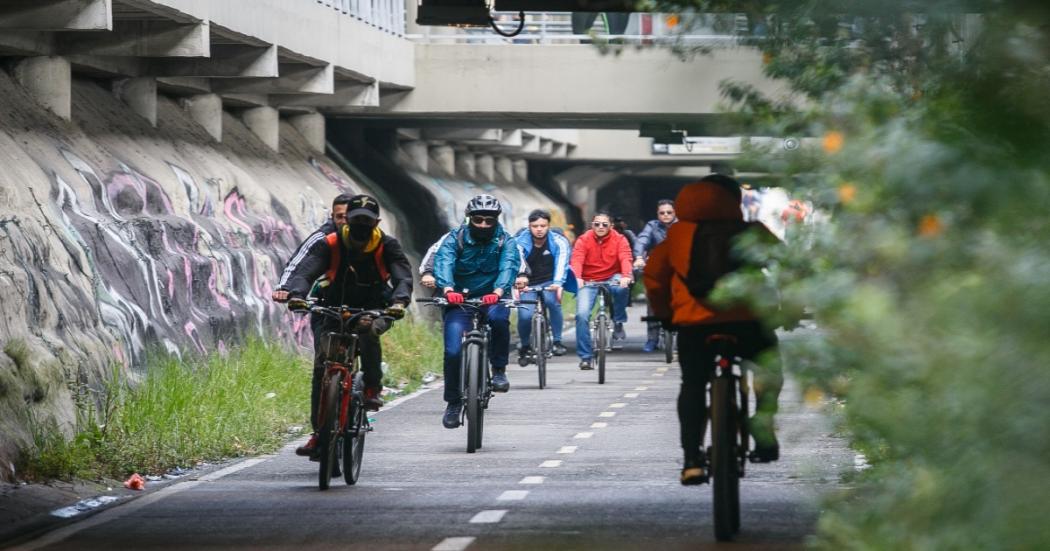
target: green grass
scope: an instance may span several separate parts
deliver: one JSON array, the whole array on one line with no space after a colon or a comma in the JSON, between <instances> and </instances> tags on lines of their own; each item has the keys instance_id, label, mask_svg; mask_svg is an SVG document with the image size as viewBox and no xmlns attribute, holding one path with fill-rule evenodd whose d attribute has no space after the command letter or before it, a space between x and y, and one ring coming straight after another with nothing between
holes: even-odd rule
<instances>
[{"instance_id":1,"label":"green grass","mask_svg":"<svg viewBox=\"0 0 1050 551\"><path fill-rule=\"evenodd\" d=\"M412 318L407 318L394 324L391 330L382 336L383 359L390 366L384 377L384 385L391 388L399 389L403 392L411 392L418 387L422 379L428 372L439 375L443 372L443 339L440 325L433 322L417 321Z\"/></svg>"}]
</instances>

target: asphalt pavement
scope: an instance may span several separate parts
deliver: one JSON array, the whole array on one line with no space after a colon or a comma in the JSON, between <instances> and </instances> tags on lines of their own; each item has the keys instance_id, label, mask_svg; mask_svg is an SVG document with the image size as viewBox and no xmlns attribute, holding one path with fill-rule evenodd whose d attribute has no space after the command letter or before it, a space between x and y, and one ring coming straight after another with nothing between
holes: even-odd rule
<instances>
[{"instance_id":1,"label":"asphalt pavement","mask_svg":"<svg viewBox=\"0 0 1050 551\"><path fill-rule=\"evenodd\" d=\"M517 367L513 353L509 373L511 392L493 398L485 420L484 447L475 454L466 454L466 429L447 430L441 426L442 402L439 385L373 414L375 431L368 435L360 481L351 487L336 479L328 491L317 490L317 465L293 454L294 442L275 455L252 459L119 505L22 545L19 549L445 549L696 549L714 546L710 485L683 487L677 481L681 458L675 404L679 379L677 364L665 365L662 354L640 354L644 333L638 309L632 309L627 350L611 353L606 384L598 385L596 371L579 371L573 354L550 361L547 389L538 389L535 366ZM742 523L737 549L799 548L814 529L822 494L837 489L842 471L854 468L855 455L833 433L828 416L802 401L797 387L790 378L783 393L778 421L782 460L769 465L752 465L741 483Z\"/></svg>"}]
</instances>

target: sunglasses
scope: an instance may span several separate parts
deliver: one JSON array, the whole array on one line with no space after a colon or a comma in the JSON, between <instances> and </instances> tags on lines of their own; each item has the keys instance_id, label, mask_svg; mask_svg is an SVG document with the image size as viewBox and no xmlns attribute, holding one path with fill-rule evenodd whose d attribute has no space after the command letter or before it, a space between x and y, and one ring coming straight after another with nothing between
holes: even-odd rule
<instances>
[{"instance_id":1,"label":"sunglasses","mask_svg":"<svg viewBox=\"0 0 1050 551\"><path fill-rule=\"evenodd\" d=\"M593 222L592 225L594 227L609 227L611 223L607 222Z\"/></svg>"},{"instance_id":2,"label":"sunglasses","mask_svg":"<svg viewBox=\"0 0 1050 551\"><path fill-rule=\"evenodd\" d=\"M674 213L674 211L660 211L659 210L658 215L673 215Z\"/></svg>"},{"instance_id":3,"label":"sunglasses","mask_svg":"<svg viewBox=\"0 0 1050 551\"><path fill-rule=\"evenodd\" d=\"M478 226L485 225L494 226L497 222L496 217L488 216L483 216L477 215L475 216L471 216L470 219L471 223Z\"/></svg>"}]
</instances>

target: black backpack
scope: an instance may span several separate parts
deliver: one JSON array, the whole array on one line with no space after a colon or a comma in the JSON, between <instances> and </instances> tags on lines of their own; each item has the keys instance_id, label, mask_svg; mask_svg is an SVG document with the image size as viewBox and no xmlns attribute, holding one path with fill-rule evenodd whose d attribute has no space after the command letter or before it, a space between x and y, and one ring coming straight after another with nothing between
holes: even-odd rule
<instances>
[{"instance_id":1,"label":"black backpack","mask_svg":"<svg viewBox=\"0 0 1050 551\"><path fill-rule=\"evenodd\" d=\"M721 278L745 266L745 262L734 253L734 238L762 224L755 222L746 222L739 220L706 220L698 223L693 236L688 273L683 280L693 298L705 302Z\"/></svg>"}]
</instances>

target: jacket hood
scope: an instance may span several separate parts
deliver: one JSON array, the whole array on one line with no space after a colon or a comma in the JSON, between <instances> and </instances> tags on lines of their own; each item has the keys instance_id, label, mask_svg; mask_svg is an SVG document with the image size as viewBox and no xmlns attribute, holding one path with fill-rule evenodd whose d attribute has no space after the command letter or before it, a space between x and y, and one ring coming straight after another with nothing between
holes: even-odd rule
<instances>
[{"instance_id":1,"label":"jacket hood","mask_svg":"<svg viewBox=\"0 0 1050 551\"><path fill-rule=\"evenodd\" d=\"M701 181L689 184L682 188L675 201L677 219L694 223L705 220L744 220L740 201L727 189L712 182Z\"/></svg>"}]
</instances>

